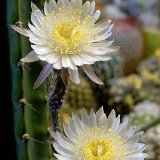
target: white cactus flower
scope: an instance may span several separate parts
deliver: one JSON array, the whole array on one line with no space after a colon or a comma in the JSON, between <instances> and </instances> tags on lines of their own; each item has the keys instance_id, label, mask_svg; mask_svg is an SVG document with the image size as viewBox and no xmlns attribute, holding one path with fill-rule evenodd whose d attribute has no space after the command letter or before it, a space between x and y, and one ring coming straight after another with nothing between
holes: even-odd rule
<instances>
[{"instance_id":1,"label":"white cactus flower","mask_svg":"<svg viewBox=\"0 0 160 160\"><path fill-rule=\"evenodd\" d=\"M65 135L58 132L53 132L53 137L55 141L53 145L56 151L55 157L59 160L145 160L143 159L148 156L143 152L145 148L145 144L140 143L139 140L143 133L142 132L136 133L136 128L134 127L128 128L128 121L124 121L123 123L120 123L120 114L117 118L114 109L107 118L102 107L95 113L92 109L89 115L87 114L86 110L82 110L79 118L76 114L71 115L73 116L69 119L68 126L64 126Z\"/></svg>"},{"instance_id":2,"label":"white cactus flower","mask_svg":"<svg viewBox=\"0 0 160 160\"><path fill-rule=\"evenodd\" d=\"M102 20L96 23L100 16L100 11L98 10L95 11L95 2L90 2L88 1L82 4L82 0L58 0L58 3L54 0L50 0L49 2L46 1L44 5L44 13L40 11L38 7L32 3L31 6L32 10L31 17L31 23L28 24L29 29L22 28L12 24L12 28L21 34L25 36L29 37L29 41L33 44L31 46L33 50L25 57L21 59L21 62L33 62L39 60L47 62L38 79L35 85L35 88L39 86L49 74L53 68L59 70L63 68L67 68L70 76L70 79L77 84L80 83L79 75L78 70L78 66L82 66L83 69L90 79L98 84L104 84L95 74L92 70L90 65L95 63L97 61L106 61L111 58L106 54L116 50L116 47L109 47L113 42L113 40L109 41L105 39L111 36L111 32L113 25L110 20Z\"/></svg>"}]
</instances>

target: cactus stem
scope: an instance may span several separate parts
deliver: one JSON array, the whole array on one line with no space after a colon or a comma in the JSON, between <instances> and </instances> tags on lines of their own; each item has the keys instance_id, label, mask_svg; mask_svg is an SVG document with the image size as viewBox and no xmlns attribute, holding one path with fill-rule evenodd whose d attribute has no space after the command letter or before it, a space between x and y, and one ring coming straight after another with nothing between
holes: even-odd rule
<instances>
[{"instance_id":1,"label":"cactus stem","mask_svg":"<svg viewBox=\"0 0 160 160\"><path fill-rule=\"evenodd\" d=\"M49 109L51 115L52 125L52 129L55 131L59 131L58 122L58 109L61 107L62 103L62 99L65 93L66 88L65 84L64 84L60 74L60 71L54 70L51 76L49 77L51 78L47 78L46 82L47 92L47 97L48 95L47 101ZM52 84L53 78L54 78L55 83L55 85ZM54 77L53 77L53 75L54 73Z\"/></svg>"}]
</instances>

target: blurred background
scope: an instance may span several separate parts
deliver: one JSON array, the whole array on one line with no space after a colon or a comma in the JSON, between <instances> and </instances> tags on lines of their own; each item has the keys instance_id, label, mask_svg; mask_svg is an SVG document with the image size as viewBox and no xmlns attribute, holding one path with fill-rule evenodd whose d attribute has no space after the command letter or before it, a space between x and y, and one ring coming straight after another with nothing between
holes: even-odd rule
<instances>
[{"instance_id":1,"label":"blurred background","mask_svg":"<svg viewBox=\"0 0 160 160\"><path fill-rule=\"evenodd\" d=\"M82 72L80 86L70 83L67 90L59 116L60 122L60 127L62 130L62 123L67 124L68 118L72 112L78 113L84 106L89 111L92 107L96 110L103 105L106 114L109 114L112 109L116 110L117 114L121 114L123 118L129 118L132 125L137 125L139 130L145 130L143 141L149 146L146 151L151 155L153 160L160 160L160 71L160 0L96 0L97 7L102 13L102 18L106 17L111 19L114 24L112 39L114 39L114 45L120 46L119 52L111 54L112 60L105 62L100 62L98 68L93 66L95 73L101 78L105 84L104 86L99 86L91 82ZM30 159L37 160L32 158L32 154L31 148L37 144L34 140L42 140L44 135L48 140L48 127L47 116L42 115L48 115L45 104L45 87L43 86L38 90L33 92L32 98L29 96L32 91L32 86L35 78L33 76L34 72L33 67L37 66L37 73L41 68L38 63L31 66L26 65L22 68L17 68L16 64L23 55L30 51L30 45L27 39L24 39L10 28L8 24L14 24L26 26L30 16L30 1L26 0L22 0L18 6L18 0L9 0L1 3L1 19L1 54L0 63L3 75L1 77L2 90L1 91L1 103L2 108L1 113L2 123L1 138L6 141L3 146L3 151L2 155L6 156L6 160L14 159L18 160L23 159ZM42 8L43 1L34 0L38 7ZM30 106L14 110L20 104L26 105L30 104ZM38 116L32 110L35 109L40 112ZM51 154L47 153L49 158L44 158L44 160L51 159ZM35 131L33 129L36 125L41 126ZM38 101L43 102L43 106L38 105ZM29 83L31 76L33 80ZM32 99L35 95L35 100ZM39 122L40 117L42 121Z\"/></svg>"}]
</instances>

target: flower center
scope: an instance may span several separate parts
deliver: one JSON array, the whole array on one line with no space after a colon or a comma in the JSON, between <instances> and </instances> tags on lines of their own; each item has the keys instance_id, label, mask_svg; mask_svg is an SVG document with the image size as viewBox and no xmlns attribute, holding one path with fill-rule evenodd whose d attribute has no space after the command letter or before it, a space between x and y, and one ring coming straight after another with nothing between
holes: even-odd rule
<instances>
[{"instance_id":1,"label":"flower center","mask_svg":"<svg viewBox=\"0 0 160 160\"><path fill-rule=\"evenodd\" d=\"M78 27L74 24L70 24L66 22L64 22L57 26L56 30L55 28L55 33L58 33L60 37L64 39L69 41L74 40L79 40L80 36L80 31L76 30L76 27Z\"/></svg>"},{"instance_id":2,"label":"flower center","mask_svg":"<svg viewBox=\"0 0 160 160\"><path fill-rule=\"evenodd\" d=\"M64 45L69 48L73 45L71 44L77 44L80 40L85 38L85 37L82 32L80 28L78 28L78 25L73 23L67 22L63 22L59 24L55 27L53 34L54 37L58 43L63 45L64 47Z\"/></svg>"},{"instance_id":3,"label":"flower center","mask_svg":"<svg viewBox=\"0 0 160 160\"><path fill-rule=\"evenodd\" d=\"M66 9L66 10L59 8L59 10L55 13L56 12L51 13L45 17L43 21L44 25L40 29L42 40L50 47L56 52L60 54L77 54L81 52L81 48L88 45L92 43L96 36L95 31L93 31L95 25L92 17L88 15L83 11Z\"/></svg>"},{"instance_id":4,"label":"flower center","mask_svg":"<svg viewBox=\"0 0 160 160\"><path fill-rule=\"evenodd\" d=\"M97 157L97 156L100 157L105 154L104 153L103 150L104 152L104 146L101 144L97 145L99 146L94 146L92 152L93 155Z\"/></svg>"},{"instance_id":5,"label":"flower center","mask_svg":"<svg viewBox=\"0 0 160 160\"><path fill-rule=\"evenodd\" d=\"M106 138L104 139L100 139L92 140L88 143L87 143L83 146L84 154L87 160L113 160L115 155L116 149L114 146L114 144L113 140Z\"/></svg>"},{"instance_id":6,"label":"flower center","mask_svg":"<svg viewBox=\"0 0 160 160\"><path fill-rule=\"evenodd\" d=\"M87 133L82 133L78 139L78 142L80 143L77 144L75 154L77 158L77 160L117 160L121 160L122 157L124 152L124 148L121 146L122 142L122 138L116 135L113 130L108 130L107 133L104 133L103 129L98 128L94 130L93 129L89 129Z\"/></svg>"}]
</instances>

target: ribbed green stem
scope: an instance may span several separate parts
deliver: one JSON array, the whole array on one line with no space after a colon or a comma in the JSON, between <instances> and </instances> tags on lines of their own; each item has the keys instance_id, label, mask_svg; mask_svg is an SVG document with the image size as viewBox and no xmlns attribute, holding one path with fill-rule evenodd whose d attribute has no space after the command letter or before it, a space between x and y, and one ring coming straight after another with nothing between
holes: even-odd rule
<instances>
[{"instance_id":1,"label":"ribbed green stem","mask_svg":"<svg viewBox=\"0 0 160 160\"><path fill-rule=\"evenodd\" d=\"M31 50L30 45L28 38L21 36L14 31L9 26L8 29L9 34L10 54L10 58L12 74L12 97L14 109L14 119L15 135L17 147L17 160L51 160L51 148L48 142L48 110L46 106L46 100L45 96L46 94L44 85L35 90L32 89L34 83L39 73L42 68L40 64L36 63L32 64L26 64L23 68L23 72L17 68L17 64L19 60L27 54ZM8 24L14 24L18 21L22 23L26 27L30 18L31 10L30 0L8 0L7 11L7 20ZM33 0L37 5L41 3L42 5L42 0Z\"/></svg>"},{"instance_id":2,"label":"ribbed green stem","mask_svg":"<svg viewBox=\"0 0 160 160\"><path fill-rule=\"evenodd\" d=\"M17 63L18 61L21 57L21 49L20 36L13 31L10 27L9 24L12 24L18 21L19 19L18 5L18 1L16 0L8 0L7 3L7 19L9 40L10 52L10 64L12 72L12 95L14 120L14 124L15 130L14 130L17 148L17 160L26 160L28 159L26 146L25 143L22 143L22 136L25 132L24 115L24 110L23 106L20 105L19 102L20 99L23 98L22 84L22 74L21 70L17 68Z\"/></svg>"}]
</instances>

